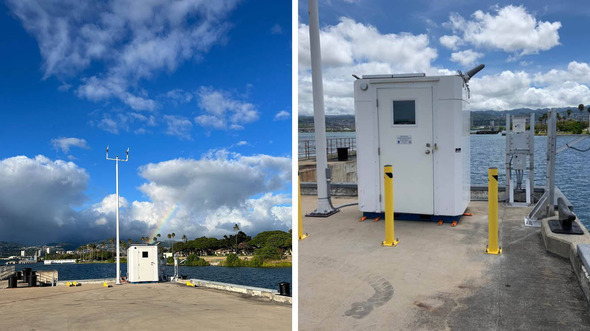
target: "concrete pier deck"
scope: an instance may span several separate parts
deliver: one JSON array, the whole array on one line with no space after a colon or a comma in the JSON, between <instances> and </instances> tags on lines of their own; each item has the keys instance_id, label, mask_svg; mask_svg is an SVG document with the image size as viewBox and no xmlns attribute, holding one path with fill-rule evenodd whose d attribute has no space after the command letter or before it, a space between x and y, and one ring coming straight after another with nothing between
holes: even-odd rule
<instances>
[{"instance_id":1,"label":"concrete pier deck","mask_svg":"<svg viewBox=\"0 0 590 331\"><path fill-rule=\"evenodd\" d=\"M383 330L590 330L590 312L588 304L569 260L547 252L539 228L524 227L523 218L530 208L512 208L499 206L500 242L503 252L501 256L483 254L487 244L487 202L471 202L467 211L474 215L462 218L456 228L447 223L438 227L435 222L395 221L395 234L400 242L397 247L381 247L380 243L384 238L384 221L373 222L370 218L360 223L361 214L357 206L347 207L329 218L303 218L303 231L310 235L299 243L299 326L301 330L336 330L340 329ZM316 207L316 196L302 196L303 213L308 213ZM357 199L333 199L334 205L353 202Z\"/></svg>"},{"instance_id":2,"label":"concrete pier deck","mask_svg":"<svg viewBox=\"0 0 590 331\"><path fill-rule=\"evenodd\" d=\"M0 330L105 330L109 329L134 330L291 330L291 305L273 302L245 295L172 283L158 284L125 284L107 288L99 284L84 284L78 287L58 286L54 287L6 289L0 290Z\"/></svg>"}]
</instances>

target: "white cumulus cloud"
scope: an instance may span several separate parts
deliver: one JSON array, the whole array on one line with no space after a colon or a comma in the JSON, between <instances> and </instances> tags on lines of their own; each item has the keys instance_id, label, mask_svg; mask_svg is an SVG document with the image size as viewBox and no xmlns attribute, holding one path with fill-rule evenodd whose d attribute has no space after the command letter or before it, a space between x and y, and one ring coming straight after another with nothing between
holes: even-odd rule
<instances>
[{"instance_id":1,"label":"white cumulus cloud","mask_svg":"<svg viewBox=\"0 0 590 331\"><path fill-rule=\"evenodd\" d=\"M83 82L75 89L78 96L94 101L116 98L134 110L154 110L157 106L156 102L136 86L141 80L149 79L162 72L173 72L185 61L197 59L215 45L224 43L226 33L231 25L226 20L229 13L236 7L238 0L223 0L211 1L189 0L173 1L161 0L139 1L59 1L9 0L8 6L14 15L22 22L23 26L37 41L43 61L44 78L54 76L61 80L67 81L79 76ZM84 72L94 64L105 69L89 75Z\"/></svg>"},{"instance_id":2,"label":"white cumulus cloud","mask_svg":"<svg viewBox=\"0 0 590 331\"><path fill-rule=\"evenodd\" d=\"M452 50L456 50L462 43L462 39L460 37L453 35L445 35L439 38L441 45Z\"/></svg>"},{"instance_id":3,"label":"white cumulus cloud","mask_svg":"<svg viewBox=\"0 0 590 331\"><path fill-rule=\"evenodd\" d=\"M454 52L451 55L451 61L461 64L463 66L469 66L474 64L477 60L483 56L483 54L472 50L466 50L462 51Z\"/></svg>"},{"instance_id":4,"label":"white cumulus cloud","mask_svg":"<svg viewBox=\"0 0 590 331\"><path fill-rule=\"evenodd\" d=\"M65 234L79 229L76 222L75 213L72 208L81 205L86 199L85 192L89 177L86 171L73 163L60 160L53 161L41 154L33 158L22 156L11 157L0 161L0 232L3 238L16 242L42 242L46 239L60 239Z\"/></svg>"},{"instance_id":5,"label":"white cumulus cloud","mask_svg":"<svg viewBox=\"0 0 590 331\"><path fill-rule=\"evenodd\" d=\"M494 12L490 13L479 10L473 13L471 20L467 20L458 14L452 14L448 25L457 33L461 34L462 40L480 48L498 49L518 55L536 54L541 51L545 51L559 45L559 35L558 31L561 27L561 22L547 22L538 20L522 6L509 5L501 8L496 7Z\"/></svg>"},{"instance_id":6,"label":"white cumulus cloud","mask_svg":"<svg viewBox=\"0 0 590 331\"><path fill-rule=\"evenodd\" d=\"M246 156L224 150L210 152L199 159L177 159L143 165L139 169L139 175L146 181L138 189L149 199L129 202L123 195L119 199L121 237L126 238L137 238L151 234L157 228L161 228L164 220L170 218L161 231L169 233L185 234L190 238L201 236L220 236L233 233L233 223L239 223L244 231L252 235L268 230L287 230L291 228L291 201L290 192L291 158L263 155L252 155ZM89 179L87 172L73 163L60 160L53 161L44 156L40 155L34 158L19 156L0 160L0 232L3 239L24 243L45 243L53 241L63 241L79 243L113 237L115 230L116 194L109 194L100 201L82 209L78 209L88 198L85 193Z\"/></svg>"},{"instance_id":7,"label":"white cumulus cloud","mask_svg":"<svg viewBox=\"0 0 590 331\"><path fill-rule=\"evenodd\" d=\"M190 133L193 126L192 122L188 119L181 116L175 115L165 115L164 118L167 124L167 128L166 133L169 135L177 136L178 138L190 141L191 137Z\"/></svg>"},{"instance_id":8,"label":"white cumulus cloud","mask_svg":"<svg viewBox=\"0 0 590 331\"><path fill-rule=\"evenodd\" d=\"M56 150L58 149L65 153L69 153L70 147L76 147L86 149L90 149L85 139L78 138L72 137L61 137L59 138L55 138L51 140L51 144Z\"/></svg>"},{"instance_id":9,"label":"white cumulus cloud","mask_svg":"<svg viewBox=\"0 0 590 331\"><path fill-rule=\"evenodd\" d=\"M290 113L284 110L282 110L275 114L274 120L282 120L289 119L291 115Z\"/></svg>"},{"instance_id":10,"label":"white cumulus cloud","mask_svg":"<svg viewBox=\"0 0 590 331\"><path fill-rule=\"evenodd\" d=\"M428 36L424 34L415 35L408 33L383 33L373 26L357 22L349 18L342 17L338 24L323 27L320 32L324 86L325 114L354 114L353 88L353 81L352 74L373 74L418 72L437 73L437 69L432 68L431 64L437 57L437 50L430 46ZM309 37L309 26L300 23L299 30L299 43L298 47L299 57L299 115L313 115L311 80Z\"/></svg>"},{"instance_id":11,"label":"white cumulus cloud","mask_svg":"<svg viewBox=\"0 0 590 331\"><path fill-rule=\"evenodd\" d=\"M208 127L216 129L233 129L231 130L243 129L244 125L258 120L259 116L259 112L253 104L239 100L234 97L228 92L223 90L215 89L211 87L201 87L197 92L199 108L203 111L202 114L195 117L195 121L199 126Z\"/></svg>"},{"instance_id":12,"label":"white cumulus cloud","mask_svg":"<svg viewBox=\"0 0 590 331\"><path fill-rule=\"evenodd\" d=\"M501 110L525 107L534 108L576 106L581 103L590 105L590 90L588 86L590 82L590 66L586 63L570 62L566 69L552 69L546 72L531 73L524 71L518 71L514 72L509 70L493 75L475 76L470 82L471 89L478 92L472 94L472 108L476 110L481 109Z\"/></svg>"}]
</instances>

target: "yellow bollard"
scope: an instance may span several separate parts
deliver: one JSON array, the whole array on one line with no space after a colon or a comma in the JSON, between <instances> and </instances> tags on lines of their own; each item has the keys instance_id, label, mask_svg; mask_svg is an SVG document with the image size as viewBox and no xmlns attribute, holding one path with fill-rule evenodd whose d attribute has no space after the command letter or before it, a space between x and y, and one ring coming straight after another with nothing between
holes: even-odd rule
<instances>
[{"instance_id":1,"label":"yellow bollard","mask_svg":"<svg viewBox=\"0 0 590 331\"><path fill-rule=\"evenodd\" d=\"M494 167L488 169L488 245L485 252L488 254L492 254L497 255L502 253L502 249L499 247L498 230L498 169Z\"/></svg>"},{"instance_id":2,"label":"yellow bollard","mask_svg":"<svg viewBox=\"0 0 590 331\"><path fill-rule=\"evenodd\" d=\"M302 210L301 201L300 184L300 180L298 176L298 240L302 240L308 237L307 233L303 234L302 223Z\"/></svg>"},{"instance_id":3,"label":"yellow bollard","mask_svg":"<svg viewBox=\"0 0 590 331\"><path fill-rule=\"evenodd\" d=\"M382 242L382 246L386 246L395 247L399 241L395 238L394 233L394 216L393 193L393 174L391 165L384 165L384 187L385 209L385 241Z\"/></svg>"}]
</instances>

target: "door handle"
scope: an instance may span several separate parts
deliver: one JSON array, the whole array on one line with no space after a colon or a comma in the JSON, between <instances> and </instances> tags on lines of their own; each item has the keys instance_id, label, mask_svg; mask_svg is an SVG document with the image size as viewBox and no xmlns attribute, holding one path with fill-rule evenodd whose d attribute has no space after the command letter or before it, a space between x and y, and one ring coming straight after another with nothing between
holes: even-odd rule
<instances>
[{"instance_id":1,"label":"door handle","mask_svg":"<svg viewBox=\"0 0 590 331\"><path fill-rule=\"evenodd\" d=\"M427 155L431 153L431 151L427 149L425 152L426 155L427 153Z\"/></svg>"}]
</instances>

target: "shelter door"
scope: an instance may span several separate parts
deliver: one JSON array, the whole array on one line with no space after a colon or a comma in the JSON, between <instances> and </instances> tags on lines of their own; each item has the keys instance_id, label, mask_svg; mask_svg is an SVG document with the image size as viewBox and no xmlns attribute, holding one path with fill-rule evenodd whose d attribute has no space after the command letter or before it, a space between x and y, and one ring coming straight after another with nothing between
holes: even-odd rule
<instances>
[{"instance_id":1,"label":"shelter door","mask_svg":"<svg viewBox=\"0 0 590 331\"><path fill-rule=\"evenodd\" d=\"M153 272L153 268L152 264L153 257L150 255L154 253L151 251L146 251L141 251L138 260L139 263L138 268L138 277L141 281L145 281L149 280L152 276Z\"/></svg>"},{"instance_id":2,"label":"shelter door","mask_svg":"<svg viewBox=\"0 0 590 331\"><path fill-rule=\"evenodd\" d=\"M418 214L433 214L434 209L433 178L433 154L434 150L433 139L433 121L432 88L397 88L385 88L377 90L378 106L378 113L380 176L381 207L384 211L383 166L389 164L393 165L394 199L394 212Z\"/></svg>"}]
</instances>

